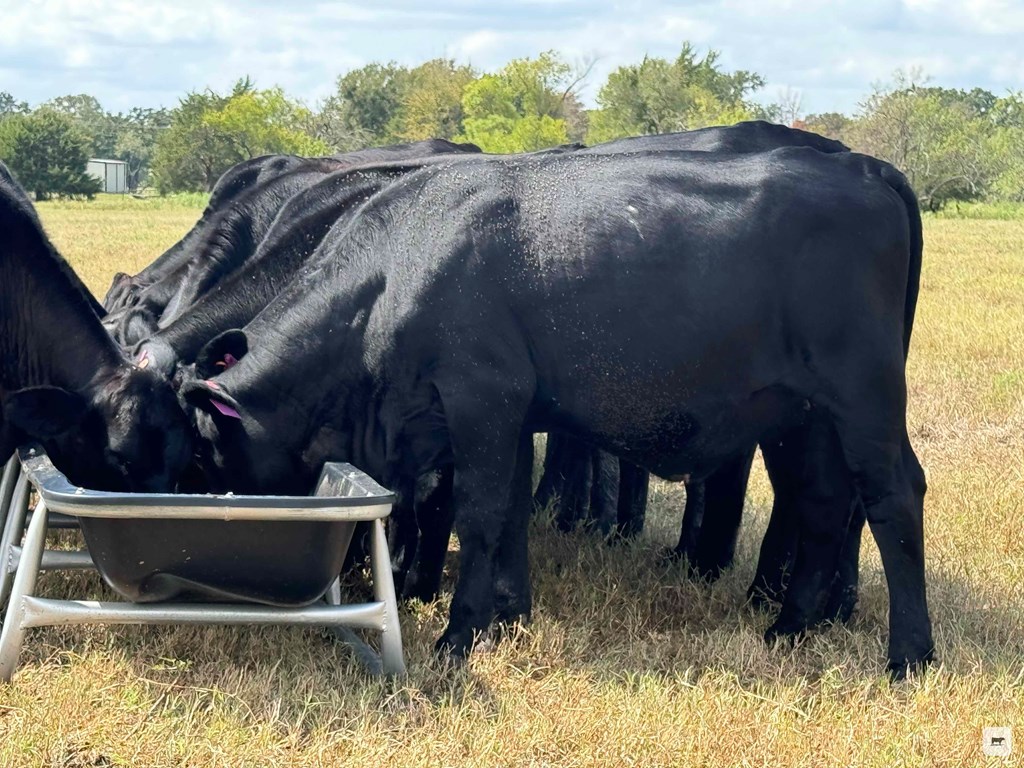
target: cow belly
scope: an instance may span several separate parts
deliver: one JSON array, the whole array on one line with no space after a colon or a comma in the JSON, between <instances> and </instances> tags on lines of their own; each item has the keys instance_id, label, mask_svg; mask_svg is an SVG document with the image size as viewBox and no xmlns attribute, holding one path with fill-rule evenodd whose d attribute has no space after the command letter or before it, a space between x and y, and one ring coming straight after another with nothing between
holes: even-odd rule
<instances>
[{"instance_id":1,"label":"cow belly","mask_svg":"<svg viewBox=\"0 0 1024 768\"><path fill-rule=\"evenodd\" d=\"M772 385L746 394L729 396L713 395L692 397L666 404L651 393L634 390L629 398L617 399L618 407L610 411L608 398L581 399L575 402L571 412L554 407L550 414L551 428L569 431L664 478L671 479L701 479L711 473L725 460L748 449L756 443L782 434L803 422L810 408L808 395L786 385Z\"/></svg>"}]
</instances>

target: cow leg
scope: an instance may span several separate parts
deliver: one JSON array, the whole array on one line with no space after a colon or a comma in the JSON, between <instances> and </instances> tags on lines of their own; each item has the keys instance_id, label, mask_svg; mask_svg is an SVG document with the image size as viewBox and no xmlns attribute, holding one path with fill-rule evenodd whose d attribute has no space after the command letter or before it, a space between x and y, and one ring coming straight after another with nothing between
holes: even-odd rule
<instances>
[{"instance_id":1,"label":"cow leg","mask_svg":"<svg viewBox=\"0 0 1024 768\"><path fill-rule=\"evenodd\" d=\"M561 486L556 508L555 521L559 530L566 532L574 530L579 523L588 519L590 508L590 496L594 478L594 455L597 450L573 438L566 437L558 442L559 449L565 452L560 464L563 472Z\"/></svg>"},{"instance_id":2,"label":"cow leg","mask_svg":"<svg viewBox=\"0 0 1024 768\"><path fill-rule=\"evenodd\" d=\"M619 489L617 509L617 530L621 536L629 538L636 536L643 530L645 518L649 484L649 472L630 462L619 459Z\"/></svg>"},{"instance_id":3,"label":"cow leg","mask_svg":"<svg viewBox=\"0 0 1024 768\"><path fill-rule=\"evenodd\" d=\"M582 442L564 433L548 432L544 469L535 497L537 508L543 509L555 504L555 521L560 530L571 531L580 520L586 520L589 508L591 488L593 480L594 449Z\"/></svg>"},{"instance_id":4,"label":"cow leg","mask_svg":"<svg viewBox=\"0 0 1024 768\"><path fill-rule=\"evenodd\" d=\"M426 473L417 478L414 505L415 518L419 539L402 594L405 599L418 599L424 602L433 602L438 595L453 524L452 487L452 468L448 466L439 471Z\"/></svg>"},{"instance_id":5,"label":"cow leg","mask_svg":"<svg viewBox=\"0 0 1024 768\"><path fill-rule=\"evenodd\" d=\"M847 623L853 615L858 599L859 575L859 559L862 531L866 519L863 505L858 498L841 554L839 566L825 613L825 620Z\"/></svg>"},{"instance_id":6,"label":"cow leg","mask_svg":"<svg viewBox=\"0 0 1024 768\"><path fill-rule=\"evenodd\" d=\"M495 619L503 623L511 623L522 620L529 620L532 607L528 562L528 524L533 501L531 497L532 473L534 453L532 432L525 429L519 443L509 499L509 509L498 545L495 568Z\"/></svg>"},{"instance_id":7,"label":"cow leg","mask_svg":"<svg viewBox=\"0 0 1024 768\"><path fill-rule=\"evenodd\" d=\"M761 610L768 610L773 606L783 602L787 580L794 566L799 535L799 520L795 518L795 503L792 498L793 490L782 487L784 480L773 481L776 496L768 528L762 543L756 576L747 593L750 605ZM824 615L826 621L849 622L857 603L859 579L859 556L862 531L865 520L863 505L857 502L842 550L838 568ZM776 478L784 478L784 474L777 470L772 475ZM774 458L772 466L777 466L778 459ZM767 466L769 462L767 451L765 457Z\"/></svg>"},{"instance_id":8,"label":"cow leg","mask_svg":"<svg viewBox=\"0 0 1024 768\"><path fill-rule=\"evenodd\" d=\"M789 469L798 475L787 480L795 487L793 508L799 522L799 536L792 576L787 589L779 617L766 633L766 640L771 641L777 636L796 636L822 620L849 523L854 496L851 476L845 462L835 429L828 414L812 411L807 424L787 436L794 457L799 456L799 461L790 462Z\"/></svg>"},{"instance_id":9,"label":"cow leg","mask_svg":"<svg viewBox=\"0 0 1024 768\"><path fill-rule=\"evenodd\" d=\"M685 484L686 490L686 499L679 540L676 546L669 555L673 559L686 559L688 566L692 568L692 564L695 559L697 544L705 510L705 486L703 481L693 481Z\"/></svg>"},{"instance_id":10,"label":"cow leg","mask_svg":"<svg viewBox=\"0 0 1024 768\"><path fill-rule=\"evenodd\" d=\"M604 451L597 450L592 453L592 485L590 490L589 511L589 522L593 525L605 536L609 536L615 529L617 519L620 477L619 472L619 459Z\"/></svg>"},{"instance_id":11,"label":"cow leg","mask_svg":"<svg viewBox=\"0 0 1024 768\"><path fill-rule=\"evenodd\" d=\"M800 525L796 502L801 480L802 442L796 440L769 441L762 445L762 453L774 494L774 501L768 526L762 542L755 577L747 593L750 604L765 611L773 604L783 603L786 584L794 566Z\"/></svg>"},{"instance_id":12,"label":"cow leg","mask_svg":"<svg viewBox=\"0 0 1024 768\"><path fill-rule=\"evenodd\" d=\"M460 560L459 575L452 600L448 626L436 644L437 652L457 658L467 657L478 634L487 629L494 615L495 603L495 562L500 541L512 541L525 534L506 527L506 523L525 526L525 522L509 514L519 443L533 387L532 382L516 387L509 387L510 377L486 382L456 381L448 387L438 385L454 456L453 492L455 528L460 542Z\"/></svg>"},{"instance_id":13,"label":"cow leg","mask_svg":"<svg viewBox=\"0 0 1024 768\"><path fill-rule=\"evenodd\" d=\"M564 433L548 432L546 438L546 443L542 474L536 490L534 498L535 504L538 509L545 509L549 506L557 503L564 496L564 488L568 466L578 445L573 439Z\"/></svg>"},{"instance_id":14,"label":"cow leg","mask_svg":"<svg viewBox=\"0 0 1024 768\"><path fill-rule=\"evenodd\" d=\"M880 552L889 590L890 606L889 671L899 680L908 672L920 669L934 659L934 647L926 597L923 533L923 500L926 489L925 476L904 429L899 452L889 467L865 461L859 465L858 479L865 508L866 517ZM854 448L848 452L858 457L863 455Z\"/></svg>"},{"instance_id":15,"label":"cow leg","mask_svg":"<svg viewBox=\"0 0 1024 768\"><path fill-rule=\"evenodd\" d=\"M902 678L910 670L921 668L934 658L934 645L927 607L923 530L923 501L926 490L925 476L907 437L904 345L879 339L866 332L864 342L872 357L858 361L856 369L846 365L830 370L826 359L821 370L833 387L830 404L845 459L880 553L889 591L889 635L888 666L894 678Z\"/></svg>"},{"instance_id":16,"label":"cow leg","mask_svg":"<svg viewBox=\"0 0 1024 768\"><path fill-rule=\"evenodd\" d=\"M713 581L732 564L742 515L749 475L755 451L753 446L749 451L726 462L704 481L704 513L697 538L696 549L692 561L694 570L701 579Z\"/></svg>"},{"instance_id":17,"label":"cow leg","mask_svg":"<svg viewBox=\"0 0 1024 768\"><path fill-rule=\"evenodd\" d=\"M397 594L403 594L406 579L416 555L419 537L413 501L414 495L411 486L396 489L397 499L387 524L388 545L391 556L393 578Z\"/></svg>"}]
</instances>

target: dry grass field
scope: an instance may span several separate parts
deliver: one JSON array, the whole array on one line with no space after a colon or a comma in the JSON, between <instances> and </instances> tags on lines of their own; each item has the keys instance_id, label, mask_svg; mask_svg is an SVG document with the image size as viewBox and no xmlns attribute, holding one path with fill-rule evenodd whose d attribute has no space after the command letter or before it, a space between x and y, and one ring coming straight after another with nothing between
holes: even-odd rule
<instances>
[{"instance_id":1,"label":"dry grass field","mask_svg":"<svg viewBox=\"0 0 1024 768\"><path fill-rule=\"evenodd\" d=\"M861 602L851 625L818 631L794 649L765 647L760 637L771 619L742 607L772 497L762 470L753 478L736 567L711 588L686 582L679 566L663 564L659 553L673 541L683 502L681 488L657 484L648 528L638 542L612 547L585 533L561 536L538 518L530 539L536 609L532 625L477 654L463 670L442 669L432 659L432 643L443 627L447 604L404 606L402 616L410 674L400 682L370 678L344 647L317 630L92 627L30 631L14 685L0 687L0 766L712 766L925 766L1024 765L1024 292L1024 220L928 219L922 291L909 368L911 437L927 471L926 528L929 597L940 661L927 675L894 686L884 677L887 593L874 544L864 545ZM51 238L100 297L116 270L136 271L184 232L200 213L197 207L116 199L89 204L40 205ZM105 593L94 575L51 573L40 582L48 594ZM986 725L1015 727L1015 756L1006 760L981 755L981 728Z\"/></svg>"}]
</instances>

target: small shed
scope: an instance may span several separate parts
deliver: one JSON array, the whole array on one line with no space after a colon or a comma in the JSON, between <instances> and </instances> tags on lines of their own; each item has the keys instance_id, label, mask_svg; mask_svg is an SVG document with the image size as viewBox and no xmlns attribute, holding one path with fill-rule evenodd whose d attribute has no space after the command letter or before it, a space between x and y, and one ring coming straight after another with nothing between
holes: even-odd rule
<instances>
[{"instance_id":1,"label":"small shed","mask_svg":"<svg viewBox=\"0 0 1024 768\"><path fill-rule=\"evenodd\" d=\"M127 189L127 165L124 161L109 159L88 159L86 172L100 181L102 192L111 193L125 193Z\"/></svg>"}]
</instances>

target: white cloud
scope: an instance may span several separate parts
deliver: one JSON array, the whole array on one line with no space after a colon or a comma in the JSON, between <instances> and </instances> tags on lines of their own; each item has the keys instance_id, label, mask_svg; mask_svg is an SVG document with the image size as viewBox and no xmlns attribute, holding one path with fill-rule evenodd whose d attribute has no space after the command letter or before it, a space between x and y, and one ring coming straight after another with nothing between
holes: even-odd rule
<instances>
[{"instance_id":1,"label":"white cloud","mask_svg":"<svg viewBox=\"0 0 1024 768\"><path fill-rule=\"evenodd\" d=\"M401 0L380 0L373 4L327 0L289 4L260 0L43 0L32 3L0 0L0 88L35 104L65 93L90 92L111 110L173 103L188 91L209 86L221 90L246 73L262 85L279 84L294 96L313 102L331 92L337 75L374 59L412 64L436 56L451 56L484 69L495 69L511 58L556 48L572 62L598 60L583 96L591 103L602 80L616 67L650 56L675 57L684 39L721 53L720 63L726 68L754 70L768 79L764 97L772 100L783 86L801 91L806 111L852 110L874 81L887 80L895 69L921 66L938 84L960 87L982 86L998 93L1024 87L1024 55L1018 51L1024 30L1024 1L1010 0L696 0L683 4L663 0L618 0L605 4L574 0L490 0L486 5L468 0L433 0L430 4Z\"/></svg>"}]
</instances>

